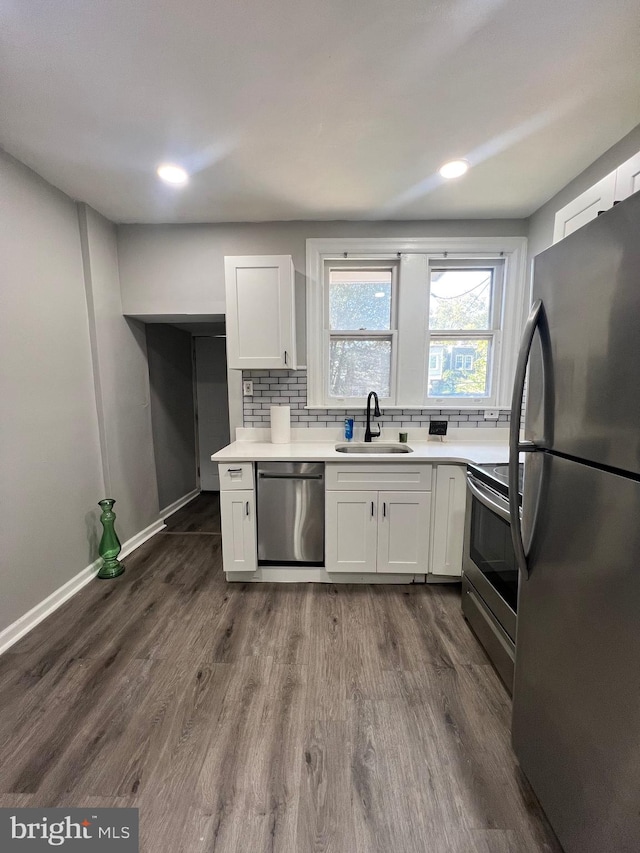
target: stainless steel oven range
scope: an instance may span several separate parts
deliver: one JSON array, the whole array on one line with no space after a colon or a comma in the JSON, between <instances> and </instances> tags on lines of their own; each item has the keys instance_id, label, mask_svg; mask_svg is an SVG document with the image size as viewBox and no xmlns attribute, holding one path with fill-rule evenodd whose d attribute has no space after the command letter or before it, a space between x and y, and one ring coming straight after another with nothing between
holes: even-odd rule
<instances>
[{"instance_id":1,"label":"stainless steel oven range","mask_svg":"<svg viewBox=\"0 0 640 853\"><path fill-rule=\"evenodd\" d=\"M518 586L518 567L511 539L508 479L508 464L468 465L467 482L468 486L463 563L462 608L466 619L483 646L508 689L512 691L514 669ZM519 492L522 496L522 468L521 464Z\"/></svg>"}]
</instances>

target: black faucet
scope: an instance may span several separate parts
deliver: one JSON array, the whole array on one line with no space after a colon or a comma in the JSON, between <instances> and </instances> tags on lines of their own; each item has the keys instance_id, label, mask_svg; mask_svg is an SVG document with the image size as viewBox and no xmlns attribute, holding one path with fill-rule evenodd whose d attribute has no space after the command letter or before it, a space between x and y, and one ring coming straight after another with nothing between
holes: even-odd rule
<instances>
[{"instance_id":1,"label":"black faucet","mask_svg":"<svg viewBox=\"0 0 640 853\"><path fill-rule=\"evenodd\" d=\"M365 442L371 442L373 437L379 437L381 434L381 429L379 424L377 433L371 433L371 412L370 408L371 398L374 397L374 409L373 416L379 418L381 415L377 393L373 391L369 393L367 398L366 413L366 427L364 439Z\"/></svg>"}]
</instances>

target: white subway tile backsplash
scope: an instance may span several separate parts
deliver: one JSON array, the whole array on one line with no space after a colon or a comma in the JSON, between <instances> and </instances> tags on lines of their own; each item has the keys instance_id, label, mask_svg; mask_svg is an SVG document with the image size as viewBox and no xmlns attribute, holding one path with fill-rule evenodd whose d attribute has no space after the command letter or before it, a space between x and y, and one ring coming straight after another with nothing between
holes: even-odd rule
<instances>
[{"instance_id":1,"label":"white subway tile backsplash","mask_svg":"<svg viewBox=\"0 0 640 853\"><path fill-rule=\"evenodd\" d=\"M340 427L345 417L353 417L357 427L363 428L365 423L364 408L344 410L339 409L313 410L305 409L307 397L307 386L306 371L260 370L243 371L243 379L253 379L254 396L244 398L244 422L246 426L270 425L270 405L290 405L292 425L307 428ZM510 418L508 412L501 412L497 421L485 421L483 409L474 410L450 408L426 411L414 408L386 410L378 421L383 427L395 429L414 429L418 427L426 428L431 420L447 420L457 428L496 428L499 424L502 428L509 423Z\"/></svg>"}]
</instances>

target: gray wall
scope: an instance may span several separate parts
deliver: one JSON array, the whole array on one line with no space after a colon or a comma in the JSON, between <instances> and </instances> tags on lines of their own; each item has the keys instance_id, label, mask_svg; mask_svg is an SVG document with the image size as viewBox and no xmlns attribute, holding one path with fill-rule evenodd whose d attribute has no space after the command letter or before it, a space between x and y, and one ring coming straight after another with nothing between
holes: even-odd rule
<instances>
[{"instance_id":1,"label":"gray wall","mask_svg":"<svg viewBox=\"0 0 640 853\"><path fill-rule=\"evenodd\" d=\"M97 558L98 500L104 497L104 490L77 208L72 201L0 151L0 255L2 262L0 297L0 585L0 630L5 628Z\"/></svg>"},{"instance_id":2,"label":"gray wall","mask_svg":"<svg viewBox=\"0 0 640 853\"><path fill-rule=\"evenodd\" d=\"M225 312L224 255L283 254L292 255L296 272L296 309L299 353L304 357L306 350L305 321L305 293L306 239L316 237L383 237L492 236L527 236L527 223L523 220L494 220L456 221L418 222L349 222L345 221L311 222L240 223L193 225L123 225L118 228L118 243L123 309L126 314L137 316L157 315L220 314Z\"/></svg>"},{"instance_id":3,"label":"gray wall","mask_svg":"<svg viewBox=\"0 0 640 853\"><path fill-rule=\"evenodd\" d=\"M123 318L120 293L115 226L86 205L79 205L79 214L93 357L105 487L105 492L116 499L117 527L121 541L125 541L154 522L158 516L158 496L155 474L145 333L143 323Z\"/></svg>"},{"instance_id":4,"label":"gray wall","mask_svg":"<svg viewBox=\"0 0 640 853\"><path fill-rule=\"evenodd\" d=\"M640 150L640 124L626 136L611 148L555 195L532 215L529 220L529 258L533 259L535 255L552 245L555 214L568 203L608 174Z\"/></svg>"},{"instance_id":5,"label":"gray wall","mask_svg":"<svg viewBox=\"0 0 640 853\"><path fill-rule=\"evenodd\" d=\"M117 529L123 543L159 518L152 450L148 380L142 328L123 319L114 227L88 207L79 206L14 159L0 152L0 256L2 260L0 311L0 632L96 560L101 529L97 501L108 495L116 499Z\"/></svg>"},{"instance_id":6,"label":"gray wall","mask_svg":"<svg viewBox=\"0 0 640 853\"><path fill-rule=\"evenodd\" d=\"M227 375L226 342L223 337L198 336L194 338L198 419L198 443L200 474L200 485L202 490L219 490L218 465L211 460L211 455L219 450L230 442Z\"/></svg>"},{"instance_id":7,"label":"gray wall","mask_svg":"<svg viewBox=\"0 0 640 853\"><path fill-rule=\"evenodd\" d=\"M166 324L148 324L146 330L148 364L151 398L151 410L157 481L160 507L164 509L196 488L196 458L191 334Z\"/></svg>"}]
</instances>

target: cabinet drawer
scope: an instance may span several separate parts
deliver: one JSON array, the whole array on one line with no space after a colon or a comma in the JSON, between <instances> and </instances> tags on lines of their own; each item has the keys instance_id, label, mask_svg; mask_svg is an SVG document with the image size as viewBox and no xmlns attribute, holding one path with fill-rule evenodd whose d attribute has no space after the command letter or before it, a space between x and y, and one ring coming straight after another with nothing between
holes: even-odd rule
<instances>
[{"instance_id":1,"label":"cabinet drawer","mask_svg":"<svg viewBox=\"0 0 640 853\"><path fill-rule=\"evenodd\" d=\"M220 488L221 491L248 489L254 489L253 463L249 462L247 463L229 463L223 464L219 463L218 468L219 472Z\"/></svg>"},{"instance_id":2,"label":"cabinet drawer","mask_svg":"<svg viewBox=\"0 0 640 853\"><path fill-rule=\"evenodd\" d=\"M399 464L394 462L370 464L351 463L347 464L339 463L327 463L325 467L326 483L326 490L347 490L351 491L362 490L430 491L432 487L433 466L429 464Z\"/></svg>"}]
</instances>

